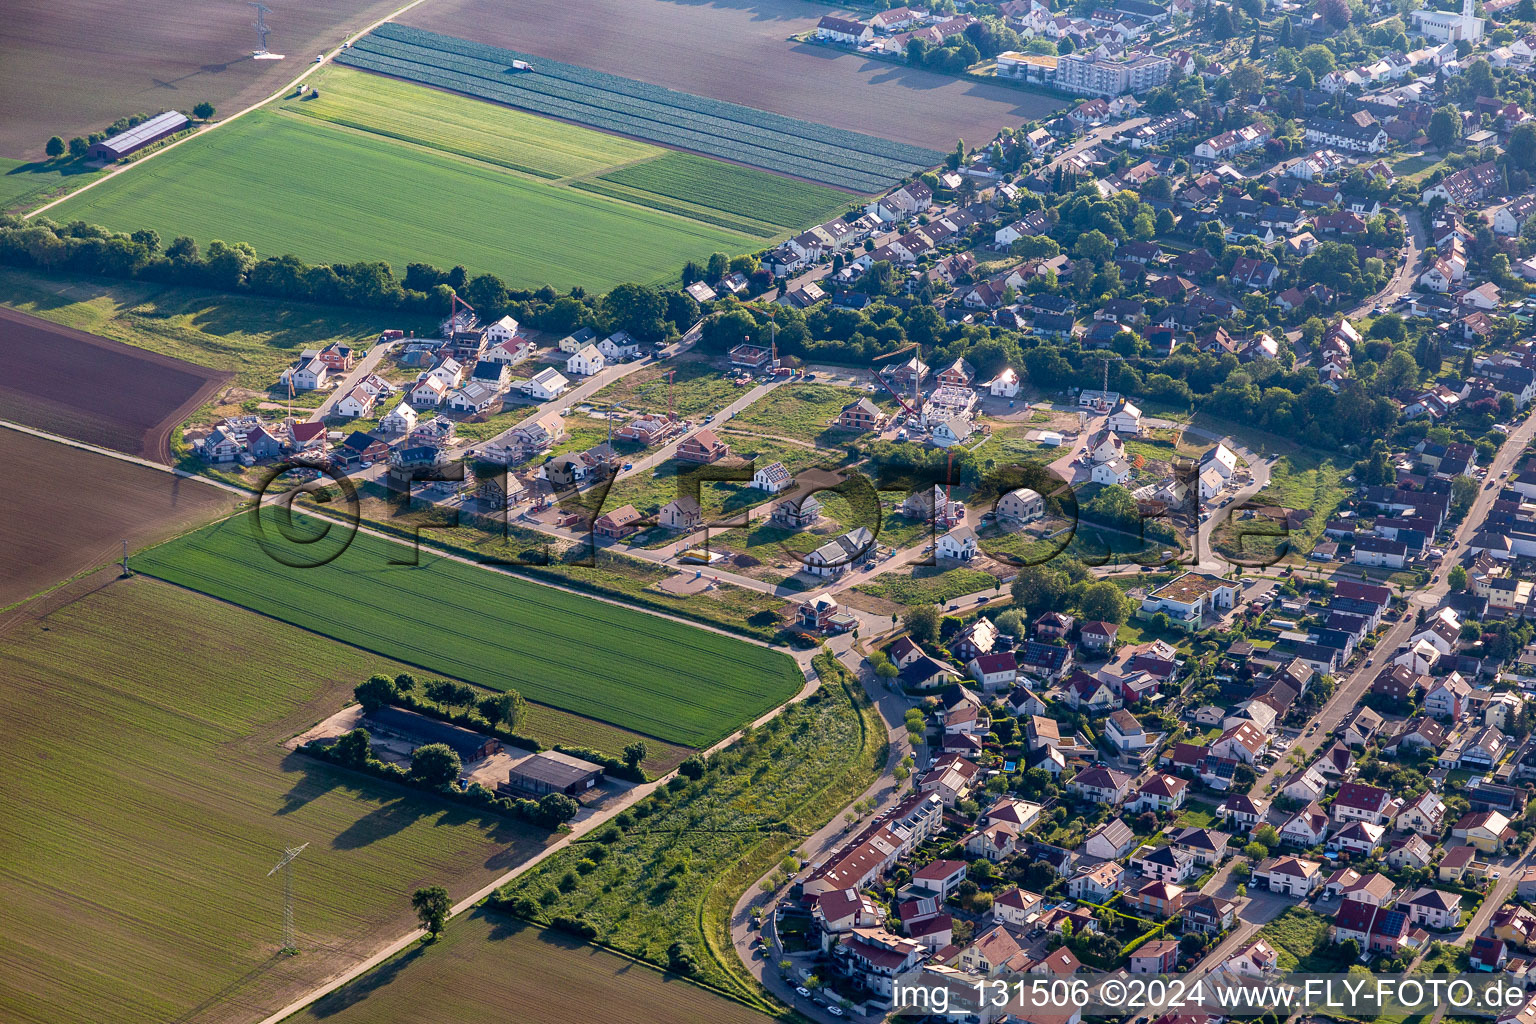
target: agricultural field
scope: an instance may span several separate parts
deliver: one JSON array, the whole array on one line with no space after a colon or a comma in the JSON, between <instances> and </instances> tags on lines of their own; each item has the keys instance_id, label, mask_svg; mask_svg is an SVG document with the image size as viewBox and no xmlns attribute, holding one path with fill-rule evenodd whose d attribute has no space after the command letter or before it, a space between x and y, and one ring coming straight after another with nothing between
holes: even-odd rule
<instances>
[{"instance_id":1,"label":"agricultural field","mask_svg":"<svg viewBox=\"0 0 1536 1024\"><path fill-rule=\"evenodd\" d=\"M419 261L497 274L510 286L604 289L625 281L658 282L671 277L684 262L718 251L737 252L761 247L758 237L554 184L519 173L279 110L261 110L114 178L56 208L57 220L83 219L118 231L152 227L167 238L186 234L205 244L213 239L248 242L261 256L291 254L312 262L365 259L388 261L402 274L408 262Z\"/></svg>"},{"instance_id":2,"label":"agricultural field","mask_svg":"<svg viewBox=\"0 0 1536 1024\"><path fill-rule=\"evenodd\" d=\"M667 1021L679 1024L769 1024L771 1018L671 975L666 975L557 932L541 929L483 909L452 922L431 947L415 947L312 1005L292 1021L338 1024L419 1024L424 1021L485 1021L505 1019L508 1007L515 1007L518 1024L569 1024L574 1019L647 1022Z\"/></svg>"},{"instance_id":3,"label":"agricultural field","mask_svg":"<svg viewBox=\"0 0 1536 1024\"><path fill-rule=\"evenodd\" d=\"M846 193L557 121L498 104L344 67L329 67L309 80L320 96L291 94L282 101L282 109L341 126L462 157L650 209L766 239L809 226L844 211L850 203Z\"/></svg>"},{"instance_id":4,"label":"agricultural field","mask_svg":"<svg viewBox=\"0 0 1536 1024\"><path fill-rule=\"evenodd\" d=\"M254 536L247 516L221 522L146 552L137 559L139 570L422 668L494 689L516 689L529 699L678 744L705 746L792 696L801 686L800 674L788 656L734 639L421 551L418 565L416 551L360 532L338 558L315 568L293 569L268 556ZM287 560L312 560L307 550L282 548ZM275 528L269 525L269 543L278 544ZM300 532L316 525L309 521L296 524Z\"/></svg>"},{"instance_id":5,"label":"agricultural field","mask_svg":"<svg viewBox=\"0 0 1536 1024\"><path fill-rule=\"evenodd\" d=\"M0 306L0 364L14 369L0 383L0 418L90 443L166 462L171 458L170 439L173 428L217 391L226 375L79 331Z\"/></svg>"},{"instance_id":6,"label":"agricultural field","mask_svg":"<svg viewBox=\"0 0 1536 1024\"><path fill-rule=\"evenodd\" d=\"M147 577L118 582L96 578L36 602L0 624L0 764L0 881L7 894L7 930L0 957L6 1021L28 1024L94 1019L122 1024L251 1021L275 1011L301 991L368 956L383 935L401 934L414 925L408 895L417 885L442 884L461 899L542 848L549 834L288 752L281 744L346 701L356 680L405 666ZM297 956L281 955L282 885L266 874L286 848L309 843L294 869Z\"/></svg>"},{"instance_id":7,"label":"agricultural field","mask_svg":"<svg viewBox=\"0 0 1536 1024\"><path fill-rule=\"evenodd\" d=\"M0 428L0 463L7 467L8 483L0 492L0 609L53 585L120 557L123 539L131 549L163 540L233 510L236 497L211 486L10 429Z\"/></svg>"},{"instance_id":8,"label":"agricultural field","mask_svg":"<svg viewBox=\"0 0 1536 1024\"><path fill-rule=\"evenodd\" d=\"M337 58L341 63L490 100L574 122L863 193L875 192L943 160L942 152L661 87L576 65L388 22ZM531 63L531 69L511 71L516 60Z\"/></svg>"},{"instance_id":9,"label":"agricultural field","mask_svg":"<svg viewBox=\"0 0 1536 1024\"><path fill-rule=\"evenodd\" d=\"M751 3L673 3L660 0L588 0L580 5L557 0L525 0L513 6L494 0L433 0L401 15L401 23L533 54L578 65L717 100L740 104L939 151L951 150L958 135L973 145L991 138L999 128L1047 116L1068 106L1070 101L990 83L967 81L820 46L794 43L788 37L813 28L829 8L803 0L755 0ZM702 45L679 45L679 40L700 40Z\"/></svg>"},{"instance_id":10,"label":"agricultural field","mask_svg":"<svg viewBox=\"0 0 1536 1024\"><path fill-rule=\"evenodd\" d=\"M727 934L729 914L737 898L784 857L801 837L815 832L868 786L886 761L886 727L857 680L826 652L814 661L823 685L813 697L787 707L781 715L712 758L703 778L693 783L681 778L631 809L629 823L605 828L557 853L500 889L496 898L515 913L544 924L557 915L586 921L595 931L597 940L628 954L662 965L673 942L683 942L697 964L697 978L766 1009L772 1009L737 957Z\"/></svg>"},{"instance_id":11,"label":"agricultural field","mask_svg":"<svg viewBox=\"0 0 1536 1024\"><path fill-rule=\"evenodd\" d=\"M13 0L5 5L6 25L0 33L0 65L7 70L6 117L0 125L0 157L40 160L46 140L54 134L67 138L100 130L120 117L176 109L189 114L193 105L206 99L226 115L260 100L290 81L316 52L338 45L347 33L358 31L400 6L393 0L333 0L324 4L297 4L276 8L267 18L272 50L290 55L285 61L257 61L250 58L258 38L252 27L252 9L242 4L188 4L171 0L152 0L146 3L61 4L47 0Z\"/></svg>"},{"instance_id":12,"label":"agricultural field","mask_svg":"<svg viewBox=\"0 0 1536 1024\"><path fill-rule=\"evenodd\" d=\"M91 179L98 172L73 162L32 162L0 158L0 213L22 209L35 204L36 200L68 186L77 186Z\"/></svg>"}]
</instances>

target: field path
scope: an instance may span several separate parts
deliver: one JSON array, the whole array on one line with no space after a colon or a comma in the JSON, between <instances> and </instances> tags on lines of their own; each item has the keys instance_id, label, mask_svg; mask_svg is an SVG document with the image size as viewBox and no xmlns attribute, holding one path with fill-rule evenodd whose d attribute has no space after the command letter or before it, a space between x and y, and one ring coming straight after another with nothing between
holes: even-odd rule
<instances>
[{"instance_id":1,"label":"field path","mask_svg":"<svg viewBox=\"0 0 1536 1024\"><path fill-rule=\"evenodd\" d=\"M336 55L353 42L385 23L391 21L421 4L427 0L411 0L409 2L347 37L338 45L323 55L323 59L302 65L304 70L282 87L266 97L224 118L206 125L180 139L147 153L133 161L107 168L105 172L80 188L59 197L23 215L23 219L30 219L66 201L139 166L148 161L212 131L281 98L294 89L318 68L330 63Z\"/></svg>"},{"instance_id":2,"label":"field path","mask_svg":"<svg viewBox=\"0 0 1536 1024\"><path fill-rule=\"evenodd\" d=\"M675 769L653 781L633 788L611 807L575 825L570 833L455 905L447 915L449 920L467 912L498 889L566 847L577 839L601 826L672 779L678 773ZM278 1024L325 996L360 977L426 936L425 929L415 929L384 946L368 959L349 968L262 1020L258 1024ZM795 656L807 679L797 696L750 723L753 729L780 715L788 706L806 699L819 688L820 682L810 666L810 652L805 652L805 657ZM736 741L745 730L738 730L702 752L706 757Z\"/></svg>"}]
</instances>

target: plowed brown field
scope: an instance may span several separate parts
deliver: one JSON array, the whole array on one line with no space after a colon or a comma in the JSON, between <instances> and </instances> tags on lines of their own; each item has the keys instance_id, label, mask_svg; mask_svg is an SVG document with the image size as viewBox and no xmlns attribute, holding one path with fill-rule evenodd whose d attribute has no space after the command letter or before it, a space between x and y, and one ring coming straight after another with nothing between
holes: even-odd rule
<instances>
[{"instance_id":1,"label":"plowed brown field","mask_svg":"<svg viewBox=\"0 0 1536 1024\"><path fill-rule=\"evenodd\" d=\"M6 308L0 308L0 418L85 442L168 463L170 431L215 392L230 375L82 332Z\"/></svg>"},{"instance_id":2,"label":"plowed brown field","mask_svg":"<svg viewBox=\"0 0 1536 1024\"><path fill-rule=\"evenodd\" d=\"M971 145L987 142L1002 125L1014 126L1065 107L1066 101L1009 87L963 80L866 57L825 46L791 42L789 36L813 28L829 8L800 0L727 0L708 4L679 0L433 0L401 16L401 23L575 64L670 88L946 152L962 137Z\"/></svg>"},{"instance_id":3,"label":"plowed brown field","mask_svg":"<svg viewBox=\"0 0 1536 1024\"><path fill-rule=\"evenodd\" d=\"M0 465L5 466L6 484L0 488L0 608L90 568L119 557L125 538L131 550L172 536L231 510L238 497L207 484L0 427Z\"/></svg>"},{"instance_id":4,"label":"plowed brown field","mask_svg":"<svg viewBox=\"0 0 1536 1024\"><path fill-rule=\"evenodd\" d=\"M101 130L120 116L178 108L186 114L202 99L214 103L221 113L231 113L263 98L297 76L318 52L338 45L349 32L360 30L402 4L405 0L327 0L323 3L268 0L269 49L288 56L282 61L251 60L256 44L253 9L242 2L188 3L183 0L7 0L0 23L0 68L4 68L5 89L0 94L0 156L41 159L46 141L54 133L66 138Z\"/></svg>"}]
</instances>

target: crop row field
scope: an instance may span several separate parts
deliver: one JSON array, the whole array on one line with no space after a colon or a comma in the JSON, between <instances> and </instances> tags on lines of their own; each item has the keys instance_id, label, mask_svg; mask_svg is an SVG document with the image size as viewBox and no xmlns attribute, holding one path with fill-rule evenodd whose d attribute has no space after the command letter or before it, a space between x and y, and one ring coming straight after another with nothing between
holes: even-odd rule
<instances>
[{"instance_id":1,"label":"crop row field","mask_svg":"<svg viewBox=\"0 0 1536 1024\"><path fill-rule=\"evenodd\" d=\"M814 29L829 6L800 0L701 3L667 0L529 0L433 0L402 12L398 20L407 25L536 54L535 68L543 58L562 61L672 89L940 151L952 150L959 136L973 146L992 138L999 128L1046 117L1068 105L1069 98L973 79L964 79L791 38Z\"/></svg>"},{"instance_id":2,"label":"crop row field","mask_svg":"<svg viewBox=\"0 0 1536 1024\"><path fill-rule=\"evenodd\" d=\"M212 486L11 429L0 428L0 460L8 474L7 486L0 488L0 607L11 605L77 574L118 558L124 539L133 547L162 540L234 510L237 497Z\"/></svg>"},{"instance_id":3,"label":"crop row field","mask_svg":"<svg viewBox=\"0 0 1536 1024\"><path fill-rule=\"evenodd\" d=\"M515 1007L517 1024L571 1024L572 1020L689 1024L769 1024L774 1019L674 976L661 973L555 931L541 929L482 909L450 923L443 935L430 947L417 946L322 999L293 1020L337 1024L420 1024L427 1021L497 1021L507 1019L509 1007Z\"/></svg>"},{"instance_id":4,"label":"crop row field","mask_svg":"<svg viewBox=\"0 0 1536 1024\"><path fill-rule=\"evenodd\" d=\"M865 193L875 192L913 173L937 164L944 156L937 151L669 89L577 66L388 22L338 57L345 64L488 99L566 120ZM515 70L515 61L531 64L531 69Z\"/></svg>"},{"instance_id":5,"label":"crop row field","mask_svg":"<svg viewBox=\"0 0 1536 1024\"><path fill-rule=\"evenodd\" d=\"M250 515L220 522L139 555L139 570L430 671L499 690L515 689L532 700L678 744L704 747L795 694L802 677L789 656L719 634L419 551L394 542L359 532L340 556L314 568L294 568L272 557L255 537ZM266 541L287 562L316 562L304 545L280 546L276 526L266 525ZM292 528L301 531L317 524L299 519Z\"/></svg>"},{"instance_id":6,"label":"crop row field","mask_svg":"<svg viewBox=\"0 0 1536 1024\"><path fill-rule=\"evenodd\" d=\"M555 120L499 104L345 67L328 67L306 81L307 90L283 98L282 109L348 128L454 155L701 222L763 238L799 230L846 210L850 197L835 189L673 150Z\"/></svg>"},{"instance_id":7,"label":"crop row field","mask_svg":"<svg viewBox=\"0 0 1536 1024\"><path fill-rule=\"evenodd\" d=\"M14 370L0 381L0 418L92 444L166 462L170 459L170 433L185 416L216 392L226 375L193 364L145 351L41 319L13 309L0 307L0 363Z\"/></svg>"},{"instance_id":8,"label":"crop row field","mask_svg":"<svg viewBox=\"0 0 1536 1024\"><path fill-rule=\"evenodd\" d=\"M7 1024L221 1022L260 1020L309 988L370 955L382 936L400 935L413 925L408 895L418 886L443 883L460 900L541 849L548 833L288 752L283 742L341 706L358 679L407 667L207 597L143 577L119 582L104 574L41 601L0 624L0 812L0 885L6 893L6 928L0 947L0 1001ZM294 867L294 920L299 956L281 954L282 883L268 874L285 848L309 844Z\"/></svg>"}]
</instances>

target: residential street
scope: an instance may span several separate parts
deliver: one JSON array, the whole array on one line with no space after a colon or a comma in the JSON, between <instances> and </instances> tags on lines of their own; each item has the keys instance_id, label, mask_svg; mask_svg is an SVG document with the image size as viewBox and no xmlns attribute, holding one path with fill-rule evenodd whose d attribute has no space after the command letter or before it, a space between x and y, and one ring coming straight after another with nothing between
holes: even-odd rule
<instances>
[{"instance_id":1,"label":"residential street","mask_svg":"<svg viewBox=\"0 0 1536 1024\"><path fill-rule=\"evenodd\" d=\"M1406 642L1415 627L1415 609L1411 607L1388 631L1374 649L1383 656L1383 664L1366 665L1363 658L1352 672L1339 681L1335 692L1303 735L1296 739L1293 749L1304 752L1303 764L1309 763L1317 750L1357 704L1383 666L1385 658ZM1477 531L1498 493L1498 487L1480 490L1472 507L1454 532L1454 543L1434 569L1438 581L1418 590L1409 598L1410 604L1429 609L1437 607L1449 591L1448 570L1462 556L1462 547ZM1536 416L1529 416L1511 434L1499 451L1490 468L1488 479L1497 480L1503 471L1512 467L1536 433ZM1271 783L1292 770L1286 757L1280 760L1260 777L1253 792L1266 795Z\"/></svg>"},{"instance_id":2,"label":"residential street","mask_svg":"<svg viewBox=\"0 0 1536 1024\"><path fill-rule=\"evenodd\" d=\"M387 341L375 344L363 358L359 360L342 381L310 416L309 422L321 422L330 414L333 407L353 389L364 377L373 372L386 353L398 345L399 341Z\"/></svg>"}]
</instances>

